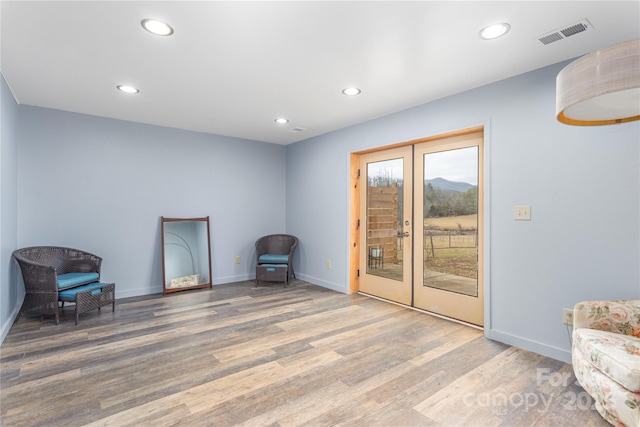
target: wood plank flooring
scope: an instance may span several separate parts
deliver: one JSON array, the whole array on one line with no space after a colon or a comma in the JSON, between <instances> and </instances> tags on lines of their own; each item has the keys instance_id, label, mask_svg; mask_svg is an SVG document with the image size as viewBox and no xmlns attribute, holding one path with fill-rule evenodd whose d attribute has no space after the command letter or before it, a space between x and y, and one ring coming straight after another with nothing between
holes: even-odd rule
<instances>
[{"instance_id":1,"label":"wood plank flooring","mask_svg":"<svg viewBox=\"0 0 640 427\"><path fill-rule=\"evenodd\" d=\"M485 339L479 330L361 295L345 295L294 279L288 288L276 283L256 288L252 281L216 286L210 289L116 300L116 313L107 308L83 314L75 327L72 307L66 307L60 326L52 318L24 315L14 325L0 348L0 387L1 425L6 426L265 426L608 426L592 407L592 401L575 382L570 365Z\"/></svg>"}]
</instances>

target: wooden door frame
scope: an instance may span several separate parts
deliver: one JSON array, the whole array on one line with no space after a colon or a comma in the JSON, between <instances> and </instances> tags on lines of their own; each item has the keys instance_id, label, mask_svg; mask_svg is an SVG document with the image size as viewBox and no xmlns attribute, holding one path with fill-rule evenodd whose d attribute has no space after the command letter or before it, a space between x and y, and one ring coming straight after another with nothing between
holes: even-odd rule
<instances>
[{"instance_id":1,"label":"wooden door frame","mask_svg":"<svg viewBox=\"0 0 640 427\"><path fill-rule=\"evenodd\" d=\"M359 292L359 272L362 267L359 260L360 242L360 205L360 187L359 182L360 156L368 153L406 146L418 144L451 137L476 133L480 132L484 134L485 126L481 125L475 127L408 141L356 152L350 154L350 201L349 224L350 241L349 246L349 286L348 293L353 294ZM484 297L487 298L486 291Z\"/></svg>"}]
</instances>

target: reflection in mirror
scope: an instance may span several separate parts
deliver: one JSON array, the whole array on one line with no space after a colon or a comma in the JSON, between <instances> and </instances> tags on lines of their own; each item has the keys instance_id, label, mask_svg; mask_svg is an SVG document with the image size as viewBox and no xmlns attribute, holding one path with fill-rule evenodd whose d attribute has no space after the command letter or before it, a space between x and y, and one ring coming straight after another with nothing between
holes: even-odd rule
<instances>
[{"instance_id":1,"label":"reflection in mirror","mask_svg":"<svg viewBox=\"0 0 640 427\"><path fill-rule=\"evenodd\" d=\"M164 289L164 294L189 289L211 287L210 239L209 230L209 217L199 218L162 218L163 267Z\"/></svg>"}]
</instances>

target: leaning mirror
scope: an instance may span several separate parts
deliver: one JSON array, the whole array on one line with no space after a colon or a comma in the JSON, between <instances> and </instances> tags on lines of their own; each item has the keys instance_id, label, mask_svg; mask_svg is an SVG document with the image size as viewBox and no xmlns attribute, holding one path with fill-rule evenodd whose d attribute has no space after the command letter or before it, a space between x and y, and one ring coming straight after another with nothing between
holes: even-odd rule
<instances>
[{"instance_id":1,"label":"leaning mirror","mask_svg":"<svg viewBox=\"0 0 640 427\"><path fill-rule=\"evenodd\" d=\"M162 227L162 242L164 294L190 289L205 288L212 288L211 274L209 217L199 218L169 218L161 217Z\"/></svg>"}]
</instances>

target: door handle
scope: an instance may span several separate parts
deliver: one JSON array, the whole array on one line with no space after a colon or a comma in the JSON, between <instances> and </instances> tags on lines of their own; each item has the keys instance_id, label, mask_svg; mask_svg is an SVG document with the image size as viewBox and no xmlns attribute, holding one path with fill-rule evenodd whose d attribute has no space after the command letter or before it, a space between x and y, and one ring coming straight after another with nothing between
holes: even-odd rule
<instances>
[{"instance_id":1,"label":"door handle","mask_svg":"<svg viewBox=\"0 0 640 427\"><path fill-rule=\"evenodd\" d=\"M410 233L408 232L403 232L405 233L398 232L398 237L409 237L410 235Z\"/></svg>"}]
</instances>

